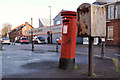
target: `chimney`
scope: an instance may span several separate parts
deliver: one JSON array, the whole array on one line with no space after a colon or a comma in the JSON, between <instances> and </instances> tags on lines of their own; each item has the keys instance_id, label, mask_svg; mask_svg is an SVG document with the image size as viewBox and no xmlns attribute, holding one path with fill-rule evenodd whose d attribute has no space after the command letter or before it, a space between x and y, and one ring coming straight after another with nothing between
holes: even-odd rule
<instances>
[{"instance_id":1,"label":"chimney","mask_svg":"<svg viewBox=\"0 0 120 80\"><path fill-rule=\"evenodd\" d=\"M25 24L30 24L27 22L25 22Z\"/></svg>"}]
</instances>

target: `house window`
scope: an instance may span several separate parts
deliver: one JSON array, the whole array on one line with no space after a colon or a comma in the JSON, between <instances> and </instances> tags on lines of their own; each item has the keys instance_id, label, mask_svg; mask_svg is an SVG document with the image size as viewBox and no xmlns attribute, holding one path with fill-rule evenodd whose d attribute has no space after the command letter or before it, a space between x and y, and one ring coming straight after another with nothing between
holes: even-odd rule
<instances>
[{"instance_id":1,"label":"house window","mask_svg":"<svg viewBox=\"0 0 120 80\"><path fill-rule=\"evenodd\" d=\"M108 35L107 40L113 40L113 26L108 26L108 33L107 37Z\"/></svg>"},{"instance_id":2,"label":"house window","mask_svg":"<svg viewBox=\"0 0 120 80\"><path fill-rule=\"evenodd\" d=\"M36 33L37 31L38 30L33 31Z\"/></svg>"},{"instance_id":3,"label":"house window","mask_svg":"<svg viewBox=\"0 0 120 80\"><path fill-rule=\"evenodd\" d=\"M110 6L110 19L113 19L114 17L114 6Z\"/></svg>"},{"instance_id":4,"label":"house window","mask_svg":"<svg viewBox=\"0 0 120 80\"><path fill-rule=\"evenodd\" d=\"M38 31L38 32L42 32L42 29L41 29L39 30Z\"/></svg>"},{"instance_id":5,"label":"house window","mask_svg":"<svg viewBox=\"0 0 120 80\"><path fill-rule=\"evenodd\" d=\"M60 21L58 21L57 20L56 25L60 24Z\"/></svg>"},{"instance_id":6,"label":"house window","mask_svg":"<svg viewBox=\"0 0 120 80\"><path fill-rule=\"evenodd\" d=\"M118 5L117 15L119 15L116 17L120 18L120 5Z\"/></svg>"},{"instance_id":7,"label":"house window","mask_svg":"<svg viewBox=\"0 0 120 80\"><path fill-rule=\"evenodd\" d=\"M25 25L25 29L26 31L26 27Z\"/></svg>"}]
</instances>

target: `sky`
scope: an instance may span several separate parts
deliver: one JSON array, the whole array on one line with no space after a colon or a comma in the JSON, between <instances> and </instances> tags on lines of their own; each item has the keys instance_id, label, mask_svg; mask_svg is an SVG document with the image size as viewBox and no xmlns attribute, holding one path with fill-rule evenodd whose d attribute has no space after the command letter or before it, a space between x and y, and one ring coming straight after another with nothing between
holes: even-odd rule
<instances>
[{"instance_id":1,"label":"sky","mask_svg":"<svg viewBox=\"0 0 120 80\"><path fill-rule=\"evenodd\" d=\"M97 0L0 0L0 29L2 29L2 25L5 23L10 23L12 25L12 29L13 28L25 23L25 22L29 22L31 25L31 16L33 19L33 27L37 28L38 26L39 28L38 18L46 18L50 19L50 8L47 6L51 6L51 19L53 19L62 9L67 10L76 11L79 6L83 3L92 3L96 1Z\"/></svg>"}]
</instances>

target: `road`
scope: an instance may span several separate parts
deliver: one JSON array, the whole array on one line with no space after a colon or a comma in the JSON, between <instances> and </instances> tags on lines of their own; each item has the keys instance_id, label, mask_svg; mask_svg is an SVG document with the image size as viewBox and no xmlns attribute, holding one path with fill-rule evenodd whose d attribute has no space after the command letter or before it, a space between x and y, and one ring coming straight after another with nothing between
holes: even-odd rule
<instances>
[{"instance_id":1,"label":"road","mask_svg":"<svg viewBox=\"0 0 120 80\"><path fill-rule=\"evenodd\" d=\"M88 49L86 45L77 45L76 48L76 55L75 62L78 68L76 69L78 70L70 70L72 71L66 70L62 70L58 68L59 64L60 52L59 52L55 52L56 48L56 45L46 44L41 44L35 45L35 51L31 51L31 44L24 44L22 45L18 43L14 45L4 45L3 47L3 51L0 51L2 54L2 77L5 78L87 78L88 68L87 70L88 62L88 58L87 53ZM116 71L115 66L112 61L113 60L109 59L105 58L106 59L101 60L101 58L97 57L94 58L95 64L95 74L96 74L98 78L117 78L118 76L117 72ZM116 48L112 48L112 51L109 46L108 48L106 48L109 52L109 48L111 53L113 51L115 53L112 53L114 58L118 56L114 55L117 54L116 50L117 50ZM99 46L96 46L95 49L95 55L98 55L100 51L97 51L100 49ZM60 44L59 46L59 51L60 51ZM106 53L109 54L109 53L110 52Z\"/></svg>"}]
</instances>

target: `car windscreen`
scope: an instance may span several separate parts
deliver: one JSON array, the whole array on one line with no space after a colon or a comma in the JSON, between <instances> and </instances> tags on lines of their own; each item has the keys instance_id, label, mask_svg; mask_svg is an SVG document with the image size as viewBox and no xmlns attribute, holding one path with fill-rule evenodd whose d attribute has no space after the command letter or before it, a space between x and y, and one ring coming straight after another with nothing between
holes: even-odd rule
<instances>
[{"instance_id":1,"label":"car windscreen","mask_svg":"<svg viewBox=\"0 0 120 80\"><path fill-rule=\"evenodd\" d=\"M9 40L11 39L3 38L3 40Z\"/></svg>"},{"instance_id":2,"label":"car windscreen","mask_svg":"<svg viewBox=\"0 0 120 80\"><path fill-rule=\"evenodd\" d=\"M26 38L22 38L22 40L29 40Z\"/></svg>"}]
</instances>

